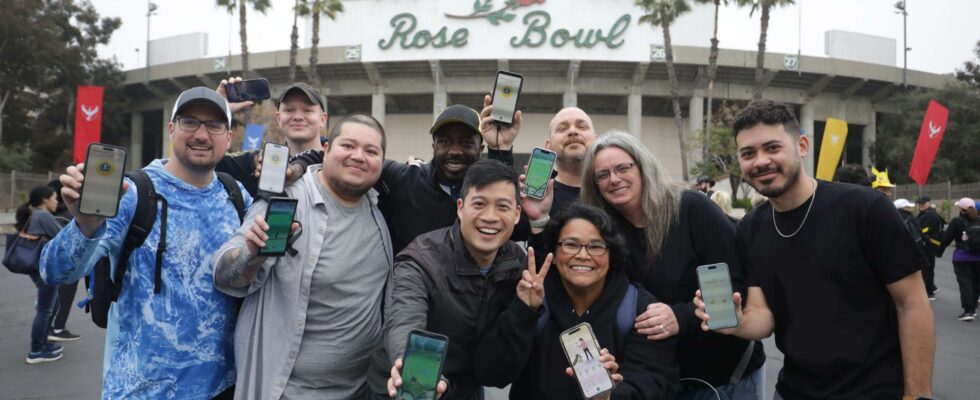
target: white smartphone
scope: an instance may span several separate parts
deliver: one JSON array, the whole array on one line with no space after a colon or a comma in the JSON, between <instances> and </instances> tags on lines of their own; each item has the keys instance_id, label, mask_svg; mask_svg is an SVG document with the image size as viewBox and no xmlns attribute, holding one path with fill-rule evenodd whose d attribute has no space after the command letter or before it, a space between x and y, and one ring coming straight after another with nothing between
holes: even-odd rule
<instances>
[{"instance_id":1,"label":"white smartphone","mask_svg":"<svg viewBox=\"0 0 980 400\"><path fill-rule=\"evenodd\" d=\"M724 263L716 263L718 264L702 265L696 269L703 302L705 303L705 311L710 317L707 323L710 330L738 327L738 321L733 299L733 290L728 265Z\"/></svg>"},{"instance_id":2,"label":"white smartphone","mask_svg":"<svg viewBox=\"0 0 980 400\"><path fill-rule=\"evenodd\" d=\"M552 177L553 170L557 157L556 153L536 146L532 151L528 166L525 183L525 194L529 197L542 200L545 196L548 182Z\"/></svg>"},{"instance_id":3,"label":"white smartphone","mask_svg":"<svg viewBox=\"0 0 980 400\"><path fill-rule=\"evenodd\" d=\"M273 193L283 193L289 157L289 149L287 146L271 142L265 144L263 152L263 160L262 169L258 183L258 190Z\"/></svg>"},{"instance_id":4,"label":"white smartphone","mask_svg":"<svg viewBox=\"0 0 980 400\"><path fill-rule=\"evenodd\" d=\"M589 323L581 323L561 333L560 340L567 359L573 370L583 395L587 399L593 399L608 393L613 389L614 383L610 374L603 366L599 359L600 347Z\"/></svg>"},{"instance_id":5,"label":"white smartphone","mask_svg":"<svg viewBox=\"0 0 980 400\"><path fill-rule=\"evenodd\" d=\"M84 170L84 177L79 200L79 212L83 214L111 218L116 216L121 196L122 183L127 157L127 150L123 148L99 143L93 143L88 146Z\"/></svg>"},{"instance_id":6,"label":"white smartphone","mask_svg":"<svg viewBox=\"0 0 980 400\"><path fill-rule=\"evenodd\" d=\"M522 88L523 78L521 75L506 71L498 71L495 82L493 91L491 104L493 107L492 116L495 124L510 127L513 123L515 113L516 115L518 99Z\"/></svg>"}]
</instances>

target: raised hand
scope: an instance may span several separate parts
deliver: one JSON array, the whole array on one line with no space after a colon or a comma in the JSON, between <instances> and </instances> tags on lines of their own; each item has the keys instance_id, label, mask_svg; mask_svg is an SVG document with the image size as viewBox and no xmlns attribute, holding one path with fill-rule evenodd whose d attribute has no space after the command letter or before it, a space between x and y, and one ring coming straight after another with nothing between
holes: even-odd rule
<instances>
[{"instance_id":1,"label":"raised hand","mask_svg":"<svg viewBox=\"0 0 980 400\"><path fill-rule=\"evenodd\" d=\"M65 174L61 175L59 179L63 186L61 192L64 201L68 209L74 217L77 225L83 234L87 237L91 237L98 229L106 219L105 217L80 214L78 208L78 203L82 189L84 178L84 162L68 167ZM122 192L128 191L128 183L124 180L122 184Z\"/></svg>"},{"instance_id":2,"label":"raised hand","mask_svg":"<svg viewBox=\"0 0 980 400\"><path fill-rule=\"evenodd\" d=\"M511 150L520 129L522 121L522 111L516 111L513 122L510 127L505 127L495 124L491 115L493 108L490 95L486 95L484 99L484 107L480 113L481 121L480 128L484 141L490 149L501 150Z\"/></svg>"},{"instance_id":3,"label":"raised hand","mask_svg":"<svg viewBox=\"0 0 980 400\"><path fill-rule=\"evenodd\" d=\"M544 298L544 281L551 264L553 256L551 253L548 254L540 271L537 270L533 247L528 247L528 268L522 272L522 278L517 287L517 294L520 300L532 309L536 310L543 304Z\"/></svg>"},{"instance_id":4,"label":"raised hand","mask_svg":"<svg viewBox=\"0 0 980 400\"><path fill-rule=\"evenodd\" d=\"M228 77L230 78L221 81L216 91L216 92L227 100L228 98L227 93L225 87L230 84L241 82L243 79L240 77ZM251 107L254 103L251 101L241 102L233 103L229 102L229 107L230 111L234 113L246 108Z\"/></svg>"},{"instance_id":5,"label":"raised hand","mask_svg":"<svg viewBox=\"0 0 980 400\"><path fill-rule=\"evenodd\" d=\"M397 389L403 384L400 372L403 366L402 358L397 358L390 372L390 377L387 382L387 387L388 393L391 398L395 398L397 394ZM441 379L440 379L436 386L436 399L439 399L441 396L448 388L447 382Z\"/></svg>"},{"instance_id":6,"label":"raised hand","mask_svg":"<svg viewBox=\"0 0 980 400\"><path fill-rule=\"evenodd\" d=\"M701 327L703 331L710 331L707 322L710 318L705 309L705 304L703 301L701 291L697 289L693 302L695 306L695 315L702 320ZM733 301L736 311L736 316L738 321L743 321L743 309L741 295L738 291L733 294ZM716 332L728 335L734 334L737 327L735 328L716 329Z\"/></svg>"},{"instance_id":7,"label":"raised hand","mask_svg":"<svg viewBox=\"0 0 980 400\"><path fill-rule=\"evenodd\" d=\"M524 165L524 174L519 175L520 194L521 208L531 221L539 220L550 213L554 197L553 193L554 179L549 179L543 200L530 197L525 194L526 190L526 174L528 166Z\"/></svg>"},{"instance_id":8,"label":"raised hand","mask_svg":"<svg viewBox=\"0 0 980 400\"><path fill-rule=\"evenodd\" d=\"M246 246L250 257L254 257L257 256L259 249L265 247L268 236L269 225L268 224L261 215L256 215L254 219L254 223L246 233L245 238ZM299 223L293 222L291 226L291 232L295 233L295 232L299 227Z\"/></svg>"}]
</instances>

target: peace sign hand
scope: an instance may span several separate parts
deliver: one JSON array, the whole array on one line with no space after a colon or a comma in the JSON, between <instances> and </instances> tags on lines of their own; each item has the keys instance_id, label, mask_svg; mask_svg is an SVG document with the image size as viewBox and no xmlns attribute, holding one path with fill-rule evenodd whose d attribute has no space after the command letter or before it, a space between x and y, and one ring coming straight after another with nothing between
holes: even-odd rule
<instances>
[{"instance_id":1,"label":"peace sign hand","mask_svg":"<svg viewBox=\"0 0 980 400\"><path fill-rule=\"evenodd\" d=\"M537 270L533 247L528 247L528 268L522 272L522 278L517 287L517 294L520 300L532 309L536 310L543 304L544 298L544 280L551 265L553 256L551 253L547 254L545 261L540 271Z\"/></svg>"}]
</instances>

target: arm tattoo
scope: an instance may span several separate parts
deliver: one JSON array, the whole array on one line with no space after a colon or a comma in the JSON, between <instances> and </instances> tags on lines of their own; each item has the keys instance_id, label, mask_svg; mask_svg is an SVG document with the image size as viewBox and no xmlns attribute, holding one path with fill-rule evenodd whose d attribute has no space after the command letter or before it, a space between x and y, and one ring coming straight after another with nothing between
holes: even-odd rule
<instances>
[{"instance_id":1,"label":"arm tattoo","mask_svg":"<svg viewBox=\"0 0 980 400\"><path fill-rule=\"evenodd\" d=\"M226 286L237 288L242 288L246 287L254 280L261 265L264 261L266 257L249 258L247 252L240 248L233 248L224 253L218 261L216 268L216 279L219 284Z\"/></svg>"}]
</instances>

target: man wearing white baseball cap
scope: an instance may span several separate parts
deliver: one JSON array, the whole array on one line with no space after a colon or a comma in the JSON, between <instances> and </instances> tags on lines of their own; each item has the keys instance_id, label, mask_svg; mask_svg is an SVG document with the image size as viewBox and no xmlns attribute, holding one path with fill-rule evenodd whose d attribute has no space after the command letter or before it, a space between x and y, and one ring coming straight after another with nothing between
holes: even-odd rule
<instances>
[{"instance_id":1,"label":"man wearing white baseball cap","mask_svg":"<svg viewBox=\"0 0 980 400\"><path fill-rule=\"evenodd\" d=\"M977 300L980 295L980 221L977 213L976 204L973 199L964 197L957 201L955 205L960 215L952 219L941 241L939 257L949 244L955 241L955 248L952 258L955 273L960 291L960 297L963 313L957 317L962 321L972 321L976 318Z\"/></svg>"}]
</instances>

